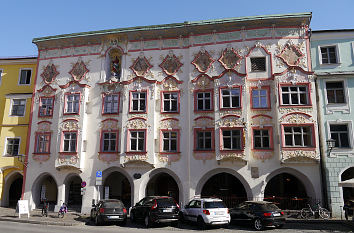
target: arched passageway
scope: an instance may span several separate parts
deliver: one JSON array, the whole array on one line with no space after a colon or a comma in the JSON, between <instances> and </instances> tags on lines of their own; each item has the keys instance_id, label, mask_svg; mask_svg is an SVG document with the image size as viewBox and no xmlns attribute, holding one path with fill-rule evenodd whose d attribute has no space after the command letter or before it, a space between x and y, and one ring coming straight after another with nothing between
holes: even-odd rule
<instances>
[{"instance_id":1,"label":"arched passageway","mask_svg":"<svg viewBox=\"0 0 354 233\"><path fill-rule=\"evenodd\" d=\"M126 176L121 173L117 171L113 171L115 172L112 172L105 178L104 182L103 197L100 198L109 199L118 199L122 201L124 203L125 207L129 208L131 205L131 186L129 181Z\"/></svg>"},{"instance_id":2,"label":"arched passageway","mask_svg":"<svg viewBox=\"0 0 354 233\"><path fill-rule=\"evenodd\" d=\"M354 167L350 167L342 173L341 178L343 190L343 202L346 203L350 200L352 200L354 203L354 188L352 183L354 182ZM348 182L345 182L346 181Z\"/></svg>"},{"instance_id":3,"label":"arched passageway","mask_svg":"<svg viewBox=\"0 0 354 233\"><path fill-rule=\"evenodd\" d=\"M162 172L153 176L149 181L146 188L146 196L170 196L174 198L177 203L179 203L179 188L177 183L173 177L166 173Z\"/></svg>"},{"instance_id":4,"label":"arched passageway","mask_svg":"<svg viewBox=\"0 0 354 233\"><path fill-rule=\"evenodd\" d=\"M53 177L51 175L47 174L41 174L37 179L32 187L32 190L33 200L36 206L36 208L41 208L43 203L44 198L49 204L49 210L54 210L55 205L57 205L58 189L57 184Z\"/></svg>"},{"instance_id":5,"label":"arched passageway","mask_svg":"<svg viewBox=\"0 0 354 233\"><path fill-rule=\"evenodd\" d=\"M82 201L81 191L81 187L82 179L77 175L73 175L69 177L68 177L65 183L65 191L66 201L65 201L67 204L69 209L77 211L81 211Z\"/></svg>"},{"instance_id":6,"label":"arched passageway","mask_svg":"<svg viewBox=\"0 0 354 233\"><path fill-rule=\"evenodd\" d=\"M306 205L310 200L304 185L301 180L294 176L288 173L281 173L270 179L265 188L264 195L264 200L273 202L278 205L282 209L300 209L306 206Z\"/></svg>"},{"instance_id":7,"label":"arched passageway","mask_svg":"<svg viewBox=\"0 0 354 233\"><path fill-rule=\"evenodd\" d=\"M247 194L245 189L243 185L239 179L231 174L224 172L216 174L209 178L204 185L201 192L201 197L217 197L223 200L229 208L234 207L243 201L247 200Z\"/></svg>"},{"instance_id":8,"label":"arched passageway","mask_svg":"<svg viewBox=\"0 0 354 233\"><path fill-rule=\"evenodd\" d=\"M23 179L22 177L23 176L19 177L15 180L12 183L9 190L9 207L16 207L18 200L22 199L21 198L22 190Z\"/></svg>"}]
</instances>

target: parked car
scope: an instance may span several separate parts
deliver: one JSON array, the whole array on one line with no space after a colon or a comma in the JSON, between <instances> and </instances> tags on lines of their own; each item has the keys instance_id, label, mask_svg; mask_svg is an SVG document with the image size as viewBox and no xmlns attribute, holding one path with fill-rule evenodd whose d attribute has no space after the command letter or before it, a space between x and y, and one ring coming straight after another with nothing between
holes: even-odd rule
<instances>
[{"instance_id":1,"label":"parked car","mask_svg":"<svg viewBox=\"0 0 354 233\"><path fill-rule=\"evenodd\" d=\"M100 225L104 223L120 223L123 225L125 225L127 221L127 211L122 201L114 199L104 199L106 200L101 200L95 205L94 203L92 206L90 217L92 221L94 221L96 225Z\"/></svg>"},{"instance_id":2,"label":"parked car","mask_svg":"<svg viewBox=\"0 0 354 233\"><path fill-rule=\"evenodd\" d=\"M242 203L236 208L230 210L231 218L233 222L245 224L252 224L256 230L263 230L267 226L274 226L278 228L282 228L285 223L285 219L284 212L279 209L276 205L270 202L262 201L247 201Z\"/></svg>"},{"instance_id":3,"label":"parked car","mask_svg":"<svg viewBox=\"0 0 354 233\"><path fill-rule=\"evenodd\" d=\"M180 215L180 221L187 221L196 222L201 229L204 229L208 225L228 225L230 222L230 215L228 209L221 199L215 198L197 198L192 200L181 210Z\"/></svg>"},{"instance_id":4,"label":"parked car","mask_svg":"<svg viewBox=\"0 0 354 233\"><path fill-rule=\"evenodd\" d=\"M179 206L175 200L171 197L165 196L148 196L139 201L130 211L130 218L132 222L139 220L143 220L144 224L147 228L151 226L155 223L170 223L177 226L179 217Z\"/></svg>"}]
</instances>

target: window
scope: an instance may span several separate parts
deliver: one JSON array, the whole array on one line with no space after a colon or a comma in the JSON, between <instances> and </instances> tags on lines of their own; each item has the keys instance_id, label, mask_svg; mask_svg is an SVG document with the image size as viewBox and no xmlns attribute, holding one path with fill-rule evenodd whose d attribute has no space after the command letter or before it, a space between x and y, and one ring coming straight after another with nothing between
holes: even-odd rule
<instances>
[{"instance_id":1,"label":"window","mask_svg":"<svg viewBox=\"0 0 354 233\"><path fill-rule=\"evenodd\" d=\"M0 69L0 86L2 82L2 74L3 70Z\"/></svg>"},{"instance_id":2,"label":"window","mask_svg":"<svg viewBox=\"0 0 354 233\"><path fill-rule=\"evenodd\" d=\"M53 108L54 102L52 97L42 97L41 99L40 97L40 102L39 115L40 117L47 116L52 116L53 114Z\"/></svg>"},{"instance_id":3,"label":"window","mask_svg":"<svg viewBox=\"0 0 354 233\"><path fill-rule=\"evenodd\" d=\"M117 150L117 141L118 143L117 136L117 132L103 132L102 137L102 152L116 152Z\"/></svg>"},{"instance_id":4,"label":"window","mask_svg":"<svg viewBox=\"0 0 354 233\"><path fill-rule=\"evenodd\" d=\"M163 102L163 108L162 112L169 113L175 113L179 111L178 107L179 93L177 92L164 92L163 94L162 92Z\"/></svg>"},{"instance_id":5,"label":"window","mask_svg":"<svg viewBox=\"0 0 354 233\"><path fill-rule=\"evenodd\" d=\"M111 94L109 95L105 95L103 101L104 101L103 106L103 114L118 114L119 99L119 95L117 94Z\"/></svg>"},{"instance_id":6,"label":"window","mask_svg":"<svg viewBox=\"0 0 354 233\"><path fill-rule=\"evenodd\" d=\"M176 131L162 131L162 152L177 152L178 150L178 132Z\"/></svg>"},{"instance_id":7,"label":"window","mask_svg":"<svg viewBox=\"0 0 354 233\"><path fill-rule=\"evenodd\" d=\"M252 97L252 108L260 109L265 108L269 108L269 103L268 99L269 95L269 89L252 89L251 95Z\"/></svg>"},{"instance_id":8,"label":"window","mask_svg":"<svg viewBox=\"0 0 354 233\"><path fill-rule=\"evenodd\" d=\"M283 105L308 105L308 90L307 86L282 86L281 89L282 106Z\"/></svg>"},{"instance_id":9,"label":"window","mask_svg":"<svg viewBox=\"0 0 354 233\"><path fill-rule=\"evenodd\" d=\"M19 154L20 139L18 138L7 138L6 145L6 155L11 156L15 156Z\"/></svg>"},{"instance_id":10,"label":"window","mask_svg":"<svg viewBox=\"0 0 354 233\"><path fill-rule=\"evenodd\" d=\"M64 138L63 145L63 152L76 152L77 140L77 132L67 132L63 133Z\"/></svg>"},{"instance_id":11,"label":"window","mask_svg":"<svg viewBox=\"0 0 354 233\"><path fill-rule=\"evenodd\" d=\"M197 130L196 133L196 147L195 149L199 151L209 151L214 150L213 141L213 133L215 133L211 130Z\"/></svg>"},{"instance_id":12,"label":"window","mask_svg":"<svg viewBox=\"0 0 354 233\"><path fill-rule=\"evenodd\" d=\"M36 140L35 153L50 153L50 133L38 133L36 136Z\"/></svg>"},{"instance_id":13,"label":"window","mask_svg":"<svg viewBox=\"0 0 354 233\"><path fill-rule=\"evenodd\" d=\"M233 88L231 89L222 89L221 92L221 105L222 103L221 108L240 108L241 104L241 99L240 92L241 94L240 88Z\"/></svg>"},{"instance_id":14,"label":"window","mask_svg":"<svg viewBox=\"0 0 354 233\"><path fill-rule=\"evenodd\" d=\"M335 147L340 148L350 148L349 138L349 134L348 125L346 124L331 124L330 127L330 132L331 138L335 140Z\"/></svg>"},{"instance_id":15,"label":"window","mask_svg":"<svg viewBox=\"0 0 354 233\"><path fill-rule=\"evenodd\" d=\"M310 126L284 126L285 146L288 147L310 147L312 146L312 142L311 137L313 132Z\"/></svg>"},{"instance_id":16,"label":"window","mask_svg":"<svg viewBox=\"0 0 354 233\"><path fill-rule=\"evenodd\" d=\"M266 70L266 58L264 57L253 57L255 58L250 58L251 66L251 72L265 72Z\"/></svg>"},{"instance_id":17,"label":"window","mask_svg":"<svg viewBox=\"0 0 354 233\"><path fill-rule=\"evenodd\" d=\"M268 129L254 129L253 132L254 149L270 149L270 133Z\"/></svg>"},{"instance_id":18,"label":"window","mask_svg":"<svg viewBox=\"0 0 354 233\"><path fill-rule=\"evenodd\" d=\"M322 47L320 48L321 54L322 64L333 64L338 63L337 61L336 46L329 46L327 47Z\"/></svg>"},{"instance_id":19,"label":"window","mask_svg":"<svg viewBox=\"0 0 354 233\"><path fill-rule=\"evenodd\" d=\"M145 92L132 92L131 95L131 112L146 112L146 97L147 93Z\"/></svg>"},{"instance_id":20,"label":"window","mask_svg":"<svg viewBox=\"0 0 354 233\"><path fill-rule=\"evenodd\" d=\"M19 84L24 85L29 85L31 81L31 70L29 69L23 69L22 71L21 69L20 76Z\"/></svg>"},{"instance_id":21,"label":"window","mask_svg":"<svg viewBox=\"0 0 354 233\"><path fill-rule=\"evenodd\" d=\"M326 82L327 98L328 103L331 104L336 104L345 103L346 101L345 102L344 86L342 81L338 82Z\"/></svg>"},{"instance_id":22,"label":"window","mask_svg":"<svg viewBox=\"0 0 354 233\"><path fill-rule=\"evenodd\" d=\"M137 152L145 152L145 131L130 131L130 151Z\"/></svg>"},{"instance_id":23,"label":"window","mask_svg":"<svg viewBox=\"0 0 354 233\"><path fill-rule=\"evenodd\" d=\"M66 106L65 113L68 114L78 114L79 112L79 106L80 98L80 94L66 94Z\"/></svg>"},{"instance_id":24,"label":"window","mask_svg":"<svg viewBox=\"0 0 354 233\"><path fill-rule=\"evenodd\" d=\"M196 103L197 111L207 111L212 110L212 92L197 92L196 95Z\"/></svg>"},{"instance_id":25,"label":"window","mask_svg":"<svg viewBox=\"0 0 354 233\"><path fill-rule=\"evenodd\" d=\"M241 129L228 130L224 129L222 131L222 150L241 150L242 148L242 142L241 137L242 133Z\"/></svg>"},{"instance_id":26,"label":"window","mask_svg":"<svg viewBox=\"0 0 354 233\"><path fill-rule=\"evenodd\" d=\"M26 100L24 99L13 99L12 102L11 116L24 116L25 114L25 110Z\"/></svg>"}]
</instances>

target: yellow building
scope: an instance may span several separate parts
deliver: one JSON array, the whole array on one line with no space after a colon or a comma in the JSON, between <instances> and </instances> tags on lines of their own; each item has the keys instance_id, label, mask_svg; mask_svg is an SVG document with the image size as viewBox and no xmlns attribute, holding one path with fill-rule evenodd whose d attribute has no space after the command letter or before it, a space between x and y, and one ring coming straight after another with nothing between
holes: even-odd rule
<instances>
[{"instance_id":1,"label":"yellow building","mask_svg":"<svg viewBox=\"0 0 354 233\"><path fill-rule=\"evenodd\" d=\"M36 57L23 57L19 58L10 58L0 59L0 202L1 206L15 206L22 193L23 173L24 161L27 143L27 134L29 127L30 121L33 85L36 73Z\"/></svg>"}]
</instances>

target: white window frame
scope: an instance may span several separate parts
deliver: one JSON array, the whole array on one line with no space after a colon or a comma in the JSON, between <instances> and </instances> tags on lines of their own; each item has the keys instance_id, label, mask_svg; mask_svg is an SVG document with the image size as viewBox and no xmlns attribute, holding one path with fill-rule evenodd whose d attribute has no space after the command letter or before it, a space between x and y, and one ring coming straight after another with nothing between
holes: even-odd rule
<instances>
[{"instance_id":1,"label":"white window frame","mask_svg":"<svg viewBox=\"0 0 354 233\"><path fill-rule=\"evenodd\" d=\"M331 138L330 125L338 124L340 125L347 124L348 128L348 130L349 144L350 148L338 148L334 147L329 155L329 157L335 157L338 155L343 155L344 152L347 156L354 156L354 151L353 144L354 146L353 135L353 130L352 125L353 127L353 121L349 120L329 120L326 122L327 130L327 139L324 138L324 140L330 139Z\"/></svg>"},{"instance_id":2,"label":"white window frame","mask_svg":"<svg viewBox=\"0 0 354 233\"><path fill-rule=\"evenodd\" d=\"M78 150L78 132L74 131L76 132L71 132L67 131L69 132L63 132L63 140L62 144L63 142L62 149L63 151L62 152L76 153ZM71 145L72 140L73 142L72 136L68 139L66 140L69 141L69 150L65 150L65 140L66 142L65 136L66 134L70 134L71 135L76 134L75 145L75 150L72 150Z\"/></svg>"},{"instance_id":3,"label":"white window frame","mask_svg":"<svg viewBox=\"0 0 354 233\"><path fill-rule=\"evenodd\" d=\"M286 148L313 148L315 142L313 141L312 134L316 132L312 132L314 128L310 125L306 125L290 126L284 125L283 128L283 132L284 142L283 146ZM295 142L294 136L296 135L292 129L292 131L291 136L292 134L292 145L286 145L286 135L289 135L285 131L286 126L287 128L289 127L293 129L293 128L298 127L305 128L309 128L310 130L308 134L310 140L309 145L304 145L304 135L308 135L303 133L303 130L301 130L301 144L303 145L296 145L294 144Z\"/></svg>"},{"instance_id":4,"label":"white window frame","mask_svg":"<svg viewBox=\"0 0 354 233\"><path fill-rule=\"evenodd\" d=\"M0 69L0 87L2 83L2 76L4 75L3 70L4 69Z\"/></svg>"},{"instance_id":5,"label":"white window frame","mask_svg":"<svg viewBox=\"0 0 354 233\"><path fill-rule=\"evenodd\" d=\"M11 100L11 104L9 116L14 117L24 117L26 115L26 111L27 99L25 98L12 98ZM24 106L24 110L23 115L12 115L13 105L14 107L14 100L24 100L25 102Z\"/></svg>"},{"instance_id":6,"label":"white window frame","mask_svg":"<svg viewBox=\"0 0 354 233\"><path fill-rule=\"evenodd\" d=\"M322 86L323 84L324 98L325 98L324 101L326 109L326 114L333 114L333 112L339 112L346 113L350 113L350 107L349 92L346 78L340 78L334 77L336 78L330 77L332 78L326 78L320 79L323 81ZM327 89L326 84L328 82L343 82L343 86L345 98L345 102L347 103L328 103Z\"/></svg>"},{"instance_id":7,"label":"white window frame","mask_svg":"<svg viewBox=\"0 0 354 233\"><path fill-rule=\"evenodd\" d=\"M196 141L196 150L199 151L213 151L213 131L209 130L199 130L201 131L196 131ZM204 147L202 148L200 147L199 142L199 133L201 133L203 134L202 137ZM207 140L210 139L210 148L206 148L205 146L206 144L206 140ZM210 138L205 135L205 133L210 133Z\"/></svg>"},{"instance_id":8,"label":"white window frame","mask_svg":"<svg viewBox=\"0 0 354 233\"><path fill-rule=\"evenodd\" d=\"M254 88L256 89L251 89L252 97L251 104L252 102L252 108L255 109L262 109L269 108L270 103L269 102L268 98L269 94L269 90L265 88L261 89L263 88L258 89ZM262 100L263 94L262 96L261 91L265 91L266 92L264 97L265 97L266 102L266 106L265 107L261 106L262 102ZM255 107L254 104L255 102L253 98L254 98L257 97L257 102L258 102L260 107ZM258 92L257 95L254 95L254 91Z\"/></svg>"},{"instance_id":9,"label":"white window frame","mask_svg":"<svg viewBox=\"0 0 354 233\"><path fill-rule=\"evenodd\" d=\"M131 92L131 101L130 112L147 112L147 91L133 91L135 92ZM138 101L138 110L135 110L133 109L134 105L134 101ZM144 100L145 104L145 107L142 111L141 107L141 103L140 105L141 100ZM138 94L140 95L136 98L134 98L133 94ZM145 93L145 97L143 98L142 99L141 94Z\"/></svg>"},{"instance_id":10,"label":"white window frame","mask_svg":"<svg viewBox=\"0 0 354 233\"><path fill-rule=\"evenodd\" d=\"M129 152L145 152L146 150L146 131L142 130L131 130L133 131L129 131ZM143 149L141 150L137 149L139 148L139 140L140 140L143 139ZM133 151L132 146L132 140L135 140L136 142L136 147ZM142 132L144 133L144 137L142 138L139 137L139 133ZM132 137L132 133L135 132L137 133L137 135L136 137Z\"/></svg>"},{"instance_id":11,"label":"white window frame","mask_svg":"<svg viewBox=\"0 0 354 233\"><path fill-rule=\"evenodd\" d=\"M115 131L113 132L104 131L102 136L102 149L101 147L102 152L117 152L118 150L118 140L117 142L118 138L118 132ZM108 143L108 148L109 148L108 150L104 150L105 141L109 142ZM112 142L114 142L115 150L111 150ZM104 134L109 134L109 138L107 139L104 138ZM117 135L116 136L114 141L111 136L113 134Z\"/></svg>"},{"instance_id":12,"label":"white window frame","mask_svg":"<svg viewBox=\"0 0 354 233\"><path fill-rule=\"evenodd\" d=\"M176 131L170 130L172 131L162 131L162 152L177 152L178 150L178 135L179 137L178 133L180 132ZM175 141L176 141L176 149L174 150L171 149L171 145L172 143L170 142ZM168 150L164 150L165 141L168 141L169 147L169 149ZM176 133L176 137L174 139L171 135L171 133ZM166 139L164 133L168 133L168 137Z\"/></svg>"},{"instance_id":13,"label":"white window frame","mask_svg":"<svg viewBox=\"0 0 354 233\"><path fill-rule=\"evenodd\" d=\"M271 136L270 129L264 129L258 128L260 129L253 129L253 140L254 144L253 149L257 150L270 149L271 149ZM261 147L256 147L256 138L260 138L261 143ZM268 147L264 147L264 138L268 138ZM257 130L261 132L260 135L255 135L255 131ZM268 133L268 135L267 136L263 134L263 131L267 131Z\"/></svg>"},{"instance_id":14,"label":"white window frame","mask_svg":"<svg viewBox=\"0 0 354 233\"><path fill-rule=\"evenodd\" d=\"M21 68L19 72L18 85L21 86L30 86L31 84L32 79L33 75L33 70L32 68L28 68L22 67L24 68ZM30 80L29 84L22 84L20 83L21 79L21 74L23 70L30 70L31 72Z\"/></svg>"},{"instance_id":15,"label":"white window frame","mask_svg":"<svg viewBox=\"0 0 354 233\"><path fill-rule=\"evenodd\" d=\"M327 44L325 45L318 45L318 50L319 64L323 66L335 66L341 64L340 53L338 44ZM322 57L321 48L325 48L326 47L335 47L336 51L336 57L337 63L322 63Z\"/></svg>"},{"instance_id":16,"label":"white window frame","mask_svg":"<svg viewBox=\"0 0 354 233\"><path fill-rule=\"evenodd\" d=\"M242 150L243 146L243 142L242 139L243 135L243 131L240 129L223 129L221 130L222 146L222 150L228 150L232 151L237 150ZM224 138L230 138L231 148L225 148ZM240 144L240 148L234 148L233 142L233 138L237 138L238 139ZM229 131L230 131L230 136L224 136L222 132ZM238 131L241 133L238 135L233 135L232 131Z\"/></svg>"},{"instance_id":17,"label":"white window frame","mask_svg":"<svg viewBox=\"0 0 354 233\"><path fill-rule=\"evenodd\" d=\"M3 155L5 157L13 157L21 155L20 153L21 145L21 137L5 137L5 143ZM7 154L7 145L8 139L19 139L19 143L18 146L19 144L18 154L16 155L11 155Z\"/></svg>"},{"instance_id":18,"label":"white window frame","mask_svg":"<svg viewBox=\"0 0 354 233\"><path fill-rule=\"evenodd\" d=\"M162 101L162 105L163 111L161 112L166 113L175 113L179 112L179 105L178 107L179 99L179 93L177 92L163 92L162 95L163 100ZM169 102L170 106L170 109L166 110L165 107L165 102ZM176 110L172 110L172 104L175 100L176 104ZM172 100L171 95L173 95L173 94L177 95L177 98ZM169 94L170 96L168 99L165 99L165 94Z\"/></svg>"},{"instance_id":19,"label":"white window frame","mask_svg":"<svg viewBox=\"0 0 354 233\"><path fill-rule=\"evenodd\" d=\"M221 108L224 109L236 109L241 108L241 95L242 97L241 88L239 87L233 87L231 88L222 88L221 91ZM238 106L234 107L232 106L233 104L232 97L234 97L234 96L238 97ZM230 106L226 107L225 105L224 107L224 98L229 98L229 100ZM228 95L223 95L223 91L225 91L226 90L230 92L230 94ZM232 92L234 90L238 90L238 95L233 95Z\"/></svg>"},{"instance_id":20,"label":"white window frame","mask_svg":"<svg viewBox=\"0 0 354 233\"><path fill-rule=\"evenodd\" d=\"M65 107L65 114L79 114L80 109L80 105L81 95L80 93L69 93L71 94L66 94L65 96L66 100ZM72 107L72 111L70 112L68 111L69 107L68 108L69 104L68 105L69 101L69 96L74 96L74 99L70 102L73 106ZM77 101L77 108L78 108L76 112L75 109L75 101L76 103L75 97L77 96L79 97Z\"/></svg>"},{"instance_id":21,"label":"white window frame","mask_svg":"<svg viewBox=\"0 0 354 233\"><path fill-rule=\"evenodd\" d=\"M213 108L213 99L212 101L213 95L212 97L213 93L210 91L198 91L195 96L196 98L196 111L211 111ZM205 104L208 99L210 102L210 108L208 109L205 108L206 104ZM200 109L199 108L199 100L202 100L203 101L203 105L202 107L204 108ZM211 95L209 97L205 97L205 94L208 93ZM199 94L203 94L203 95L200 99L198 96Z\"/></svg>"},{"instance_id":22,"label":"white window frame","mask_svg":"<svg viewBox=\"0 0 354 233\"><path fill-rule=\"evenodd\" d=\"M280 91L281 105L284 106L306 106L310 105L310 97L309 86L307 85L281 85L280 87ZM285 87L289 87L287 88L296 87L297 89L297 91L296 92L292 92L289 88L289 92L285 92L289 97L289 103L290 104L284 104L283 97L284 92L283 91L282 88ZM291 94L297 94L297 96L299 101L300 102L296 104L290 103L292 101L291 98ZM300 95L303 93L307 94L306 95L306 104L301 104L300 101ZM299 88L301 87L305 87L306 89L306 91L304 92L300 91Z\"/></svg>"},{"instance_id":23,"label":"white window frame","mask_svg":"<svg viewBox=\"0 0 354 233\"><path fill-rule=\"evenodd\" d=\"M117 93L113 94L108 94L104 96L103 113L104 114L118 114L119 108L119 94L115 94ZM109 105L111 110L112 111L106 111L106 105ZM114 107L114 103L117 103L117 108L115 112L114 109L115 111ZM110 101L106 101L106 97L107 98L110 97L111 97L111 100ZM117 98L117 101L114 101L114 96L118 97Z\"/></svg>"}]
</instances>

